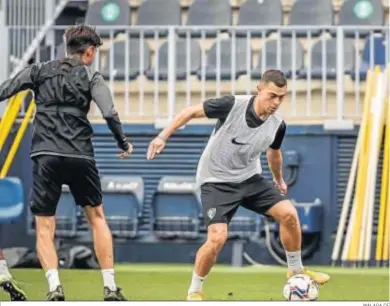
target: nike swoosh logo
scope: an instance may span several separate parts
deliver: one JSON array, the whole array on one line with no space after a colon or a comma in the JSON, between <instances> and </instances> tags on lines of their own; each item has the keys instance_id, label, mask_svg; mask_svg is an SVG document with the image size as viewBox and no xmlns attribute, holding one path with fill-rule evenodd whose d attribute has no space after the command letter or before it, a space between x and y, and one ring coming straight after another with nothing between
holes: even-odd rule
<instances>
[{"instance_id":1,"label":"nike swoosh logo","mask_svg":"<svg viewBox=\"0 0 390 306\"><path fill-rule=\"evenodd\" d=\"M244 143L237 141L237 137L234 138L230 141L234 144L239 145L249 145L249 143Z\"/></svg>"}]
</instances>

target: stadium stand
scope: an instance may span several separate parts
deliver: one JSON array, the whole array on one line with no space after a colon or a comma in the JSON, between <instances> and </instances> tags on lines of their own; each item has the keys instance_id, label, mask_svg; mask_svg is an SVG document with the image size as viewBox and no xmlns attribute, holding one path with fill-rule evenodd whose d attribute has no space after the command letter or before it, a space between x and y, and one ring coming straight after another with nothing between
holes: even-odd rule
<instances>
[{"instance_id":1,"label":"stadium stand","mask_svg":"<svg viewBox=\"0 0 390 306\"><path fill-rule=\"evenodd\" d=\"M384 67L390 60L390 48L385 49L387 44L386 39L383 35L379 35L375 36L373 35L365 40L364 48L362 52L362 55L360 67L360 72L359 70L361 80L366 80L367 70L374 65L378 65ZM375 51L373 53L371 47Z\"/></svg>"},{"instance_id":2,"label":"stadium stand","mask_svg":"<svg viewBox=\"0 0 390 306\"><path fill-rule=\"evenodd\" d=\"M372 0L368 1L364 0L349 0L343 2L339 15L339 25L358 26L379 26L384 24L384 10L382 5L381 0ZM355 37L355 31L351 29L346 31L345 33L347 37ZM370 31L364 30L359 32L359 36L364 37L368 35Z\"/></svg>"},{"instance_id":3,"label":"stadium stand","mask_svg":"<svg viewBox=\"0 0 390 306\"><path fill-rule=\"evenodd\" d=\"M201 50L198 42L194 40L178 39L175 44L176 46L176 59L175 63L176 69L176 80L185 80L187 76L187 64L189 65L188 74L196 74L200 67L201 59ZM155 74L157 73L157 80L168 80L168 42L166 42L158 49L158 57L156 54L153 68L146 71L146 75L149 80L155 80ZM158 60L158 66L157 63L157 58Z\"/></svg>"},{"instance_id":4,"label":"stadium stand","mask_svg":"<svg viewBox=\"0 0 390 306\"><path fill-rule=\"evenodd\" d=\"M138 176L127 176L129 175L119 176L107 175L102 177L102 188L104 200L104 209L107 221L114 237L119 238L129 239L137 237L139 223L139 219L142 215L142 212L144 200L144 186L142 177Z\"/></svg>"},{"instance_id":5,"label":"stadium stand","mask_svg":"<svg viewBox=\"0 0 390 306\"><path fill-rule=\"evenodd\" d=\"M252 78L257 79L261 77L262 72L268 69L280 69L285 73L287 77L291 77L293 74L297 75L299 71L303 66L304 55L304 51L302 46L299 41L294 41L288 38L284 38L280 40L268 40L263 46L257 66L254 69L251 74ZM263 53L265 53L265 66L263 66ZM295 52L295 61L292 57Z\"/></svg>"},{"instance_id":6,"label":"stadium stand","mask_svg":"<svg viewBox=\"0 0 390 306\"><path fill-rule=\"evenodd\" d=\"M310 71L307 66L301 70L299 74L301 78L307 78L307 74L311 72L311 77L314 79L322 79L324 74L325 78L333 80L336 79L337 57L337 43L336 39L324 39L316 42L309 52L311 52L311 64ZM344 74L352 74L355 62L355 48L352 39L348 39L343 41L343 49L344 53L343 57L344 63ZM326 52L323 52L323 48L325 48Z\"/></svg>"},{"instance_id":7,"label":"stadium stand","mask_svg":"<svg viewBox=\"0 0 390 306\"><path fill-rule=\"evenodd\" d=\"M160 181L156 192L152 201L153 217L153 230L156 236L160 238L167 239L178 238L193 239L199 238L200 232L201 205L198 191L196 190L194 177L162 177Z\"/></svg>"},{"instance_id":8,"label":"stadium stand","mask_svg":"<svg viewBox=\"0 0 390 306\"><path fill-rule=\"evenodd\" d=\"M128 66L127 75L129 80L134 80L139 74L143 74L145 70L149 69L150 63L149 47L146 41L141 42L139 39L128 39L128 46L126 47L126 40L117 41L111 46L105 58L105 62L102 70L102 74L106 79L110 79L111 72L114 80L125 80L126 76L126 57L127 59L127 68ZM113 53L112 57L109 53Z\"/></svg>"},{"instance_id":9,"label":"stadium stand","mask_svg":"<svg viewBox=\"0 0 390 306\"><path fill-rule=\"evenodd\" d=\"M187 26L199 26L203 25L212 26L227 26L232 24L232 15L231 11L230 0L211 1L207 0L195 0L190 7L188 13ZM215 30L205 30L205 37L216 37L217 31ZM191 37L200 37L201 33L195 30L191 30ZM183 36L185 35L186 31L179 30L180 35Z\"/></svg>"},{"instance_id":10,"label":"stadium stand","mask_svg":"<svg viewBox=\"0 0 390 306\"><path fill-rule=\"evenodd\" d=\"M143 26L176 26L181 24L181 10L179 2L176 0L147 0L142 2L138 10L138 16L137 21L134 25ZM165 29L159 31L151 30L146 30L143 35L147 38L154 37L155 34L162 38L167 36L168 31ZM140 35L139 31L130 31L131 35Z\"/></svg>"},{"instance_id":11,"label":"stadium stand","mask_svg":"<svg viewBox=\"0 0 390 306\"><path fill-rule=\"evenodd\" d=\"M282 5L280 1L268 0L261 1L255 0L247 0L240 6L238 18L237 25L242 26L279 26L283 24L283 12ZM264 37L273 32L270 30L263 31L261 28L257 30L237 30L235 34L239 37L246 37L248 32L251 34L251 37Z\"/></svg>"},{"instance_id":12,"label":"stadium stand","mask_svg":"<svg viewBox=\"0 0 390 306\"><path fill-rule=\"evenodd\" d=\"M114 36L121 31L115 30L110 31L109 26L124 26L130 24L130 8L129 4L127 0L105 0L101 1L92 2L88 8L85 19L85 23L95 26L103 26L106 28L103 28L99 31L101 36L105 38L110 37L111 32Z\"/></svg>"},{"instance_id":13,"label":"stadium stand","mask_svg":"<svg viewBox=\"0 0 390 306\"><path fill-rule=\"evenodd\" d=\"M333 13L331 0L318 0L314 2L310 0L297 0L293 5L290 14L289 21L289 25L294 26L311 26L315 25L320 26L331 26L333 23ZM295 32L298 37L306 37L309 32L306 30L298 30ZM320 30L314 30L309 33L313 36L318 36L324 31ZM282 34L290 36L292 32L287 32Z\"/></svg>"},{"instance_id":14,"label":"stadium stand","mask_svg":"<svg viewBox=\"0 0 390 306\"><path fill-rule=\"evenodd\" d=\"M219 48L218 45L218 41L215 42L207 54L207 62L205 74L206 80L213 80L217 79L219 73L221 79L228 80L232 78L236 79L240 76L249 72L247 68L249 62L249 67L252 67L250 52L248 59L247 46L247 40L237 38L234 42L231 40L227 40L219 41ZM233 71L232 69L233 55L235 58L235 66ZM202 70L199 69L198 76L200 80L202 77ZM233 42L235 45L234 50L232 46ZM219 53L219 59L217 58Z\"/></svg>"}]
</instances>

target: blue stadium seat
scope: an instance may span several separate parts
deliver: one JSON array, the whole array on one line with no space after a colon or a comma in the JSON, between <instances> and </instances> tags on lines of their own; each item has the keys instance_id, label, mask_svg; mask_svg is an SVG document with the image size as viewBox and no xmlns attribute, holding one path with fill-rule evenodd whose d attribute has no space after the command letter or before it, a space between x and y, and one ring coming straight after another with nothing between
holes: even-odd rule
<instances>
[{"instance_id":1,"label":"blue stadium seat","mask_svg":"<svg viewBox=\"0 0 390 306\"><path fill-rule=\"evenodd\" d=\"M293 5L290 14L290 18L289 25L294 26L331 26L333 23L333 8L331 0L297 0ZM297 37L307 37L307 30L296 30L295 32ZM320 35L324 30L315 30L311 31L311 35L315 37ZM283 36L291 36L292 32L288 31L289 32L283 32Z\"/></svg>"},{"instance_id":2,"label":"blue stadium seat","mask_svg":"<svg viewBox=\"0 0 390 306\"><path fill-rule=\"evenodd\" d=\"M385 37L381 35L374 35L372 38L373 43L371 52L371 39L369 36L366 40L362 54L362 59L360 67L360 80L365 80L367 75L367 71L372 67L378 65L382 67L382 68L386 66L386 63L389 63L390 59L390 41L387 41L388 37ZM371 53L373 50L372 59L373 60L371 63ZM353 73L352 77L354 80L355 76Z\"/></svg>"},{"instance_id":3,"label":"blue stadium seat","mask_svg":"<svg viewBox=\"0 0 390 306\"><path fill-rule=\"evenodd\" d=\"M251 73L252 78L256 79L260 79L262 72L262 55L265 51L265 65L264 70L271 69L279 69L285 73L286 77L292 77L292 65L294 61L295 65L295 71L297 76L299 71L303 68L304 57L304 53L303 48L299 40L295 40L296 43L295 48L295 60L293 61L292 60L293 40L288 38L282 38L280 42L280 48L278 51L278 44L277 40L270 40L265 43L262 48L264 51L261 50L259 58L258 63ZM278 52L280 56L280 67L278 67Z\"/></svg>"},{"instance_id":4,"label":"blue stadium seat","mask_svg":"<svg viewBox=\"0 0 390 306\"><path fill-rule=\"evenodd\" d=\"M142 46L139 39L134 39L129 38L128 47L128 52L127 56L128 60L128 76L129 80L133 80L144 73L149 68L150 64L150 49L145 39ZM103 77L108 80L110 77L110 52L114 52L113 59L113 66L112 71L114 80L124 80L126 75L126 41L122 40L123 41L116 41L110 49L106 57L106 60L102 72ZM140 71L141 53L143 51L143 71Z\"/></svg>"},{"instance_id":5,"label":"blue stadium seat","mask_svg":"<svg viewBox=\"0 0 390 306\"><path fill-rule=\"evenodd\" d=\"M337 56L338 52L337 45L337 40L333 38L333 39L324 40L325 48L325 53L322 53L323 43L320 39L311 49L311 77L314 79L322 79L322 75L323 71L322 67L323 65L323 55L325 54L325 75L326 79L335 79L337 74L336 68L337 66ZM352 73L355 60L355 49L353 41L354 40L348 39L343 40L344 46L344 74L350 74ZM300 75L301 77L306 78L309 72L307 67L305 67L301 70Z\"/></svg>"},{"instance_id":6,"label":"blue stadium seat","mask_svg":"<svg viewBox=\"0 0 390 306\"><path fill-rule=\"evenodd\" d=\"M238 77L247 73L248 64L247 62L249 59L249 68L253 67L252 66L251 55L251 48L250 51L249 58L248 60L247 47L247 38L236 38L235 43L235 69L232 73L232 40L220 40L220 74L221 80L230 80L233 72L234 79L237 79ZM206 80L216 80L218 71L217 62L217 40L211 48L207 55L207 61L205 75ZM198 74L198 78L201 79L203 70L199 69Z\"/></svg>"},{"instance_id":7,"label":"blue stadium seat","mask_svg":"<svg viewBox=\"0 0 390 306\"><path fill-rule=\"evenodd\" d=\"M177 26L181 24L181 11L180 4L178 0L145 0L140 4L138 12L137 26L155 26L160 38L162 37L166 37L168 33L168 29L158 29L158 26L168 27L169 26ZM156 31L152 30L144 30L144 37L149 38L154 37ZM139 30L130 31L131 35L135 35L139 36Z\"/></svg>"},{"instance_id":8,"label":"blue stadium seat","mask_svg":"<svg viewBox=\"0 0 390 306\"><path fill-rule=\"evenodd\" d=\"M63 185L62 189L62 193L57 207L56 214L56 237L66 238L75 237L77 233L77 207L73 197L67 185Z\"/></svg>"},{"instance_id":9,"label":"blue stadium seat","mask_svg":"<svg viewBox=\"0 0 390 306\"><path fill-rule=\"evenodd\" d=\"M0 224L10 222L16 220L23 214L24 206L24 200L23 187L21 182L18 178L10 177L8 177L0 180Z\"/></svg>"},{"instance_id":10,"label":"blue stadium seat","mask_svg":"<svg viewBox=\"0 0 390 306\"><path fill-rule=\"evenodd\" d=\"M257 0L247 0L241 5L238 18L238 26L272 26L274 25L279 26L283 24L283 10L282 5L280 1L270 0L265 0L261 1ZM263 32L261 29L257 30L250 30L251 37L261 37L263 36ZM237 37L247 37L247 31L243 30L239 30L235 32ZM265 35L269 35L272 31L267 29L264 33Z\"/></svg>"},{"instance_id":11,"label":"blue stadium seat","mask_svg":"<svg viewBox=\"0 0 390 306\"><path fill-rule=\"evenodd\" d=\"M345 30L345 35L348 37L355 37L355 30L360 26L379 26L383 25L384 21L384 9L382 5L382 0L347 0L349 1L344 1L340 9L339 16L339 25L354 26L357 28ZM358 31L360 37L364 37L368 35L370 31L365 30Z\"/></svg>"},{"instance_id":12,"label":"blue stadium seat","mask_svg":"<svg viewBox=\"0 0 390 306\"><path fill-rule=\"evenodd\" d=\"M104 208L107 221L114 237L121 238L137 238L139 219L141 217L144 198L144 184L141 176L102 176L102 185Z\"/></svg>"},{"instance_id":13,"label":"blue stadium seat","mask_svg":"<svg viewBox=\"0 0 390 306\"><path fill-rule=\"evenodd\" d=\"M87 11L85 21L86 24L98 27L101 26L128 26L131 24L130 19L130 6L128 0L101 0L99 1L95 1L90 4ZM101 29L97 28L98 32L100 33L101 37L106 38L110 37L110 29ZM114 37L117 33L125 31L123 30L113 30Z\"/></svg>"},{"instance_id":14,"label":"blue stadium seat","mask_svg":"<svg viewBox=\"0 0 390 306\"><path fill-rule=\"evenodd\" d=\"M240 206L234 216L229 225L229 238L238 238L242 239L255 238L260 235L260 231L261 219L260 215L241 206Z\"/></svg>"},{"instance_id":15,"label":"blue stadium seat","mask_svg":"<svg viewBox=\"0 0 390 306\"><path fill-rule=\"evenodd\" d=\"M196 74L200 66L201 60L201 51L199 43L196 40L192 39L189 42L189 51L187 52L187 39L178 39L176 42L176 60L175 64L176 70L176 80L185 80L187 75L187 58L190 57L189 74ZM158 80L168 80L168 42L166 42L158 49ZM154 80L155 76L155 67L151 69L146 72L147 79ZM155 61L157 58L155 55Z\"/></svg>"},{"instance_id":16,"label":"blue stadium seat","mask_svg":"<svg viewBox=\"0 0 390 306\"><path fill-rule=\"evenodd\" d=\"M157 190L152 200L153 220L153 226L155 235L160 238L167 239L178 238L191 239L195 239L199 237L200 226L201 206L199 195L196 189L194 177L184 177L166 176L161 179Z\"/></svg>"},{"instance_id":17,"label":"blue stadium seat","mask_svg":"<svg viewBox=\"0 0 390 306\"><path fill-rule=\"evenodd\" d=\"M189 9L188 14L187 26L227 26L231 25L232 21L232 17L231 6L230 0L220 0L216 1L204 0L194 0L192 4ZM215 37L218 31L209 29L210 30L205 30L206 37ZM195 30L191 30L191 37L201 37L201 31ZM186 30L179 30L179 36L186 36Z\"/></svg>"}]
</instances>

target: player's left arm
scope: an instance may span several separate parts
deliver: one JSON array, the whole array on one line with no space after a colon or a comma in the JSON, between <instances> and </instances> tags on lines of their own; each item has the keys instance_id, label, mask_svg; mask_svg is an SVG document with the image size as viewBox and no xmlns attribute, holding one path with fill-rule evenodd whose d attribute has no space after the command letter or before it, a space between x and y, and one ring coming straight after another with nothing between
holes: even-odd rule
<instances>
[{"instance_id":1,"label":"player's left arm","mask_svg":"<svg viewBox=\"0 0 390 306\"><path fill-rule=\"evenodd\" d=\"M34 82L39 71L40 67L38 63L25 68L16 74L14 77L7 80L0 85L0 102L10 98L11 97L21 91L34 88Z\"/></svg>"},{"instance_id":2,"label":"player's left arm","mask_svg":"<svg viewBox=\"0 0 390 306\"><path fill-rule=\"evenodd\" d=\"M270 146L267 152L267 158L268 164L273 175L274 181L276 185L282 193L287 193L287 187L283 179L282 167L283 165L283 158L281 150L281 146L285 135L286 129L286 125L283 120L276 133L275 138L273 142Z\"/></svg>"}]
</instances>

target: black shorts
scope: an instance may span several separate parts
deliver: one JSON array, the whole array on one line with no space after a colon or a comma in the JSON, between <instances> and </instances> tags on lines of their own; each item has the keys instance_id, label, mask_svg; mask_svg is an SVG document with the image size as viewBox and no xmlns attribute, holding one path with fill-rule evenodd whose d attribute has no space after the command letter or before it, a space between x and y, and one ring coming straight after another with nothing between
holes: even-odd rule
<instances>
[{"instance_id":1,"label":"black shorts","mask_svg":"<svg viewBox=\"0 0 390 306\"><path fill-rule=\"evenodd\" d=\"M33 183L30 207L31 212L35 215L40 216L51 216L55 215L57 206L62 190L62 185L68 185L76 204L82 206L99 206L102 202L102 198L101 183L95 161L87 159L47 155L40 155L33 158Z\"/></svg>"},{"instance_id":2,"label":"black shorts","mask_svg":"<svg viewBox=\"0 0 390 306\"><path fill-rule=\"evenodd\" d=\"M268 180L259 175L255 175L250 178L240 183L206 183L201 186L201 198L203 209L203 214L206 226L218 223L230 223L230 222L240 205L250 210L263 215L273 206L281 201L286 200L286 196L281 194L277 188Z\"/></svg>"}]
</instances>

